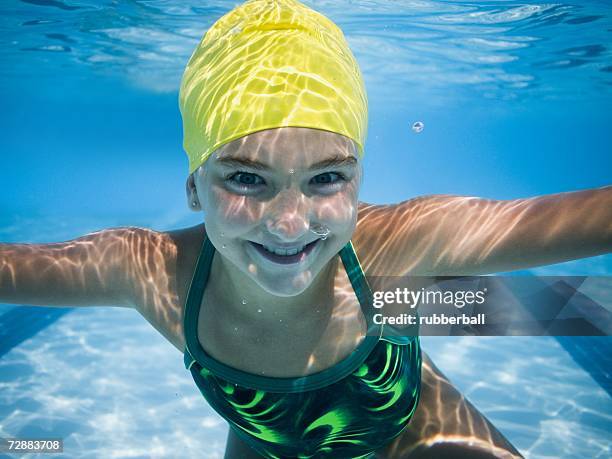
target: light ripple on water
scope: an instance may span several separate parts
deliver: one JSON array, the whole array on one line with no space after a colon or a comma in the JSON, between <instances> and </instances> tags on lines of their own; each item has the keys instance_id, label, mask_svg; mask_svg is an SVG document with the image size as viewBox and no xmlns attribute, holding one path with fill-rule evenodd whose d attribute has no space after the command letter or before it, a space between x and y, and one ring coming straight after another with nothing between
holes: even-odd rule
<instances>
[{"instance_id":1,"label":"light ripple on water","mask_svg":"<svg viewBox=\"0 0 612 459\"><path fill-rule=\"evenodd\" d=\"M0 436L23 435L53 435L63 437L69 457L187 457L210 451L209 457L223 457L227 424L206 404L183 366L180 354L141 319L135 311L116 308L84 308L71 313L10 352L0 362L0 372L19 364L22 369L9 381L3 382L0 403L3 420L0 426ZM607 394L576 365L553 338L485 338L465 337L457 338L423 337L424 347L452 380L528 458L604 457L609 446L604 440L612 428L612 403Z\"/></svg>"},{"instance_id":2,"label":"light ripple on water","mask_svg":"<svg viewBox=\"0 0 612 459\"><path fill-rule=\"evenodd\" d=\"M0 395L1 414L0 436L29 435L61 436L65 441L64 448L69 457L190 457L206 452L208 458L223 457L227 425L205 402L184 367L179 353L142 320L136 311L117 308L87 308L74 311L7 354L0 362L0 371L17 364L25 366L18 377L6 384Z\"/></svg>"},{"instance_id":3,"label":"light ripple on water","mask_svg":"<svg viewBox=\"0 0 612 459\"><path fill-rule=\"evenodd\" d=\"M464 337L460 338L422 337L424 347L457 387L529 458L571 458L604 457L610 446L605 441L612 429L612 399L588 374L578 367L553 337Z\"/></svg>"},{"instance_id":4,"label":"light ripple on water","mask_svg":"<svg viewBox=\"0 0 612 459\"><path fill-rule=\"evenodd\" d=\"M604 49L609 41L608 31L612 26L609 11L604 4L592 1L575 4L533 2L517 5L513 2L470 3L439 1L304 1L341 25L361 66L370 95L396 101L402 96L412 101L420 94L443 96L444 92L465 93L467 97L487 91L488 97L510 99L536 95L553 98L585 97L585 92L592 91L593 95L610 94L610 81L605 54L584 56L579 60L572 58L571 49L582 46L598 46ZM177 92L184 66L198 41L210 25L239 2L233 1L200 2L194 1L168 1L124 2L110 6L80 0L67 3L56 2L43 6L33 3L13 2L3 11L5 32L11 39L0 51L4 64L0 73L5 79L33 77L30 68L37 68L36 75L91 78L91 72L126 79L136 86L154 91ZM584 82L577 91L566 72L576 72L581 66L580 77ZM513 83L517 76L521 78L520 84ZM551 73L563 69L563 75ZM473 78L484 73L485 78Z\"/></svg>"}]
</instances>

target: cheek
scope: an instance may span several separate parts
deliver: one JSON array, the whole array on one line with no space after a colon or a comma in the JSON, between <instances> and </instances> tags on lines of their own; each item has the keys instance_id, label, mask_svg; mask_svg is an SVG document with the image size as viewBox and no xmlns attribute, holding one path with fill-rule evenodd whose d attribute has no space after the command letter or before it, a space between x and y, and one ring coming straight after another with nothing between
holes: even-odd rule
<instances>
[{"instance_id":1,"label":"cheek","mask_svg":"<svg viewBox=\"0 0 612 459\"><path fill-rule=\"evenodd\" d=\"M235 229L245 229L259 222L263 213L263 204L251 198L230 193L221 187L212 186L207 201L208 214L214 217L219 225L228 226Z\"/></svg>"},{"instance_id":2,"label":"cheek","mask_svg":"<svg viewBox=\"0 0 612 459\"><path fill-rule=\"evenodd\" d=\"M339 193L320 201L315 213L317 221L326 224L330 229L339 231L348 230L354 227L357 217L357 195L348 191L347 193Z\"/></svg>"}]
</instances>

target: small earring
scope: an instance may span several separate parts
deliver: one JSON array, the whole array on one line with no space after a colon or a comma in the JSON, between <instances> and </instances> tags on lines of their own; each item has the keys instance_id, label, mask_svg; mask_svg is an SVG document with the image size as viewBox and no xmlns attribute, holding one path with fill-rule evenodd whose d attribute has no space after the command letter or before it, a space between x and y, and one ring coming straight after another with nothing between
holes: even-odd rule
<instances>
[{"instance_id":1,"label":"small earring","mask_svg":"<svg viewBox=\"0 0 612 459\"><path fill-rule=\"evenodd\" d=\"M192 201L192 207L197 207L197 201L193 200L195 201Z\"/></svg>"}]
</instances>

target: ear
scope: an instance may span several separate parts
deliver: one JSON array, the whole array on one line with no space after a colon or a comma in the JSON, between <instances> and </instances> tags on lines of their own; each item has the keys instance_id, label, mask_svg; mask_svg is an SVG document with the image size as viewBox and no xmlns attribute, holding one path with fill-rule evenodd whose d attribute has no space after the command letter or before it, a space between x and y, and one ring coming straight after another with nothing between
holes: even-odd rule
<instances>
[{"instance_id":1,"label":"ear","mask_svg":"<svg viewBox=\"0 0 612 459\"><path fill-rule=\"evenodd\" d=\"M188 207L193 211L201 211L201 206L197 194L196 184L195 186L194 172L188 176L186 183L186 190Z\"/></svg>"}]
</instances>

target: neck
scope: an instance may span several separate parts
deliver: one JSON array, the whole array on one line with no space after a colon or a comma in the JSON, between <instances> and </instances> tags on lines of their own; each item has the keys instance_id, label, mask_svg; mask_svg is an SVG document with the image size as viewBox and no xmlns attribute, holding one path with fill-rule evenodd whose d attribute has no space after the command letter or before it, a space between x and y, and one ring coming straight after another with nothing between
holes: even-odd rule
<instances>
[{"instance_id":1,"label":"neck","mask_svg":"<svg viewBox=\"0 0 612 459\"><path fill-rule=\"evenodd\" d=\"M223 316L262 323L268 321L276 323L280 320L290 320L299 317L302 324L306 320L329 321L334 304L334 282L338 267L339 256L329 261L307 288L298 295L287 297L274 295L261 287L250 277L238 269L230 262L218 253L214 257L207 289L211 289L214 300L223 306Z\"/></svg>"}]
</instances>

